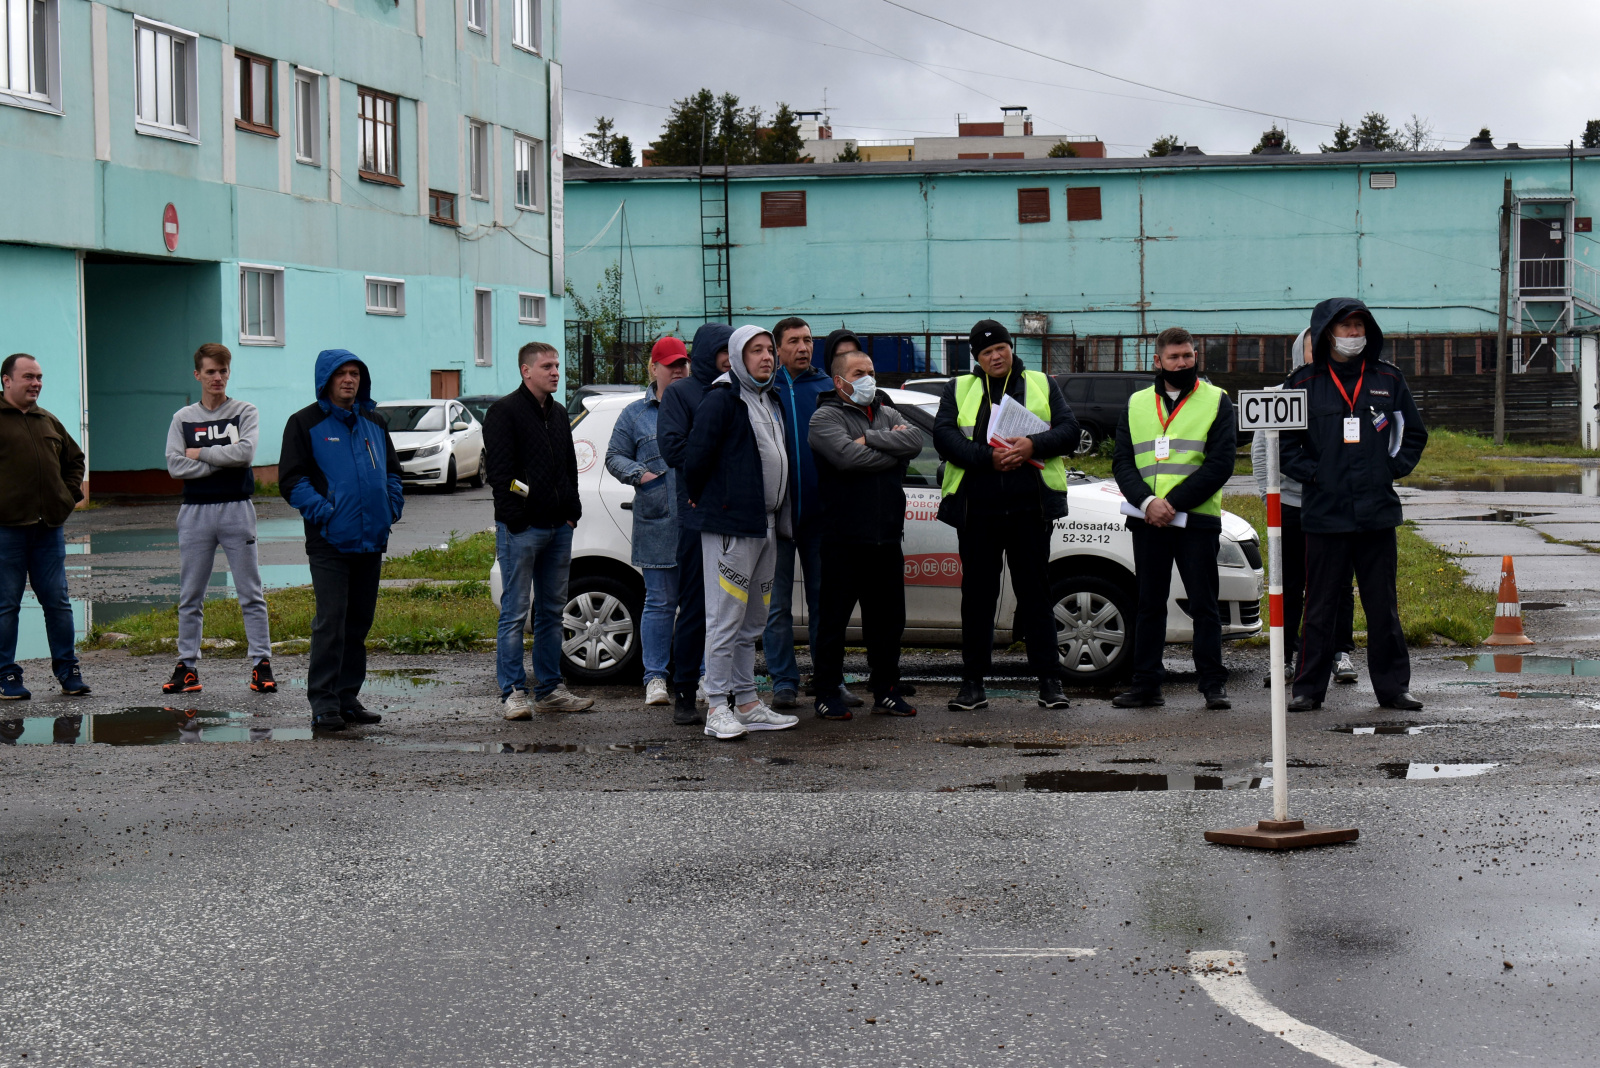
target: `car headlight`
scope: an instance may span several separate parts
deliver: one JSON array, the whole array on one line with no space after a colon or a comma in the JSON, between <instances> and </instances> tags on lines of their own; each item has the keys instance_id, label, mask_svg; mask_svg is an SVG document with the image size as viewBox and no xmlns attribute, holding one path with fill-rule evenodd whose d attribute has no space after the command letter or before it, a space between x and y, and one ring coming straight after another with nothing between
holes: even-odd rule
<instances>
[{"instance_id":1,"label":"car headlight","mask_svg":"<svg viewBox=\"0 0 1600 1068\"><path fill-rule=\"evenodd\" d=\"M1217 559L1218 565L1222 567L1248 569L1251 565L1248 557L1239 542L1225 537L1220 539Z\"/></svg>"},{"instance_id":2,"label":"car headlight","mask_svg":"<svg viewBox=\"0 0 1600 1068\"><path fill-rule=\"evenodd\" d=\"M418 449L414 455L414 459L420 459L432 456L441 452L445 447L443 443L438 443Z\"/></svg>"}]
</instances>

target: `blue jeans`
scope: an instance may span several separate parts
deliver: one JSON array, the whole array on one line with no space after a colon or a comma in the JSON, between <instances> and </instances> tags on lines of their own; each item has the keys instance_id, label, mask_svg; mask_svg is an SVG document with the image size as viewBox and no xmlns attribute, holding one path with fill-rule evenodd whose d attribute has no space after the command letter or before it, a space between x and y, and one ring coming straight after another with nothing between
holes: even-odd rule
<instances>
[{"instance_id":1,"label":"blue jeans","mask_svg":"<svg viewBox=\"0 0 1600 1068\"><path fill-rule=\"evenodd\" d=\"M821 534L817 532L799 535L794 541L779 539L770 610L762 642L767 667L774 691L799 689L799 673L795 655L792 610L794 574L797 551L800 555L808 620L808 641L814 659L817 641L821 583Z\"/></svg>"},{"instance_id":2,"label":"blue jeans","mask_svg":"<svg viewBox=\"0 0 1600 1068\"><path fill-rule=\"evenodd\" d=\"M532 691L537 699L550 695L561 683L562 614L566 603L573 528L565 524L552 528L531 527L513 534L501 523L496 523L496 554L503 580L497 638L497 678L503 699L514 690L529 690L523 654L523 632L531 601L534 605L533 645L531 655L535 684Z\"/></svg>"},{"instance_id":3,"label":"blue jeans","mask_svg":"<svg viewBox=\"0 0 1600 1068\"><path fill-rule=\"evenodd\" d=\"M668 679L667 670L672 650L672 639L678 599L678 570L676 566L665 568L643 568L645 598L640 626L640 636L644 669L643 677L646 684L653 679Z\"/></svg>"},{"instance_id":4,"label":"blue jeans","mask_svg":"<svg viewBox=\"0 0 1600 1068\"><path fill-rule=\"evenodd\" d=\"M30 583L42 608L54 675L60 680L69 676L79 667L75 651L73 617L66 576L64 526L50 527L41 523L29 526L0 526L0 674L19 669L15 661L18 638L20 606L26 582Z\"/></svg>"}]
</instances>

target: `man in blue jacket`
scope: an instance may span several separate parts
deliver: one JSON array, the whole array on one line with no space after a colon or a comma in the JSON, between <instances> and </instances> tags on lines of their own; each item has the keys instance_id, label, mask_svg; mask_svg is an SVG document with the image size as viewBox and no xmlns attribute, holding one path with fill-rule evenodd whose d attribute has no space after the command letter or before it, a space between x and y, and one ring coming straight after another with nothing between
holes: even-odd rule
<instances>
[{"instance_id":1,"label":"man in blue jacket","mask_svg":"<svg viewBox=\"0 0 1600 1068\"><path fill-rule=\"evenodd\" d=\"M698 329L692 343L689 377L678 380L663 392L657 419L657 441L661 456L672 469L680 528L676 555L679 587L678 609L672 648L675 700L674 724L686 726L704 722L695 705L705 642L705 622L700 519L689 507L684 477L688 440L701 402L714 381L729 368L728 347L733 328L721 323L707 323Z\"/></svg>"},{"instance_id":2,"label":"man in blue jacket","mask_svg":"<svg viewBox=\"0 0 1600 1068\"><path fill-rule=\"evenodd\" d=\"M366 711L358 697L366 671L365 640L374 618L382 562L392 523L400 518L404 504L399 462L385 426L375 415L368 366L346 349L320 351L315 366L316 401L293 415L286 424L279 458L281 495L303 515L307 551L316 601L307 684L315 728L341 731L348 723L375 724L382 716Z\"/></svg>"}]
</instances>

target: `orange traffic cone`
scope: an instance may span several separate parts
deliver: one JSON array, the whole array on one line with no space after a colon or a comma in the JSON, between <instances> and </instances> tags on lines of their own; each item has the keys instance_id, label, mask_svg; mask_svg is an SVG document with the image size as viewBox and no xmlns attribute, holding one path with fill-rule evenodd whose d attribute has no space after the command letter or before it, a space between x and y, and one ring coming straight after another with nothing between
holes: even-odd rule
<instances>
[{"instance_id":1,"label":"orange traffic cone","mask_svg":"<svg viewBox=\"0 0 1600 1068\"><path fill-rule=\"evenodd\" d=\"M1503 558L1501 579L1493 631L1483 644L1493 646L1500 646L1534 644L1524 633L1521 615L1520 602L1515 580L1512 556L1506 554Z\"/></svg>"}]
</instances>

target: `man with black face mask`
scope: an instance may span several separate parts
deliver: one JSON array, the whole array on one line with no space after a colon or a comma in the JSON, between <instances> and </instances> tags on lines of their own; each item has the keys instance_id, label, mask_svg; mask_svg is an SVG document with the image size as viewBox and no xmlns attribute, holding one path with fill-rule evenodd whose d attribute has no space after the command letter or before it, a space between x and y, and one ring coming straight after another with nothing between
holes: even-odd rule
<instances>
[{"instance_id":1,"label":"man with black face mask","mask_svg":"<svg viewBox=\"0 0 1600 1068\"><path fill-rule=\"evenodd\" d=\"M1156 384L1132 395L1117 431L1113 457L1114 476L1127 502L1143 513L1126 521L1132 537L1139 599L1135 632L1132 689L1112 699L1116 707L1147 707L1164 704L1161 692L1171 574L1175 563L1183 583L1193 624L1192 652L1207 710L1223 710L1231 707L1225 687L1227 672L1222 663L1217 558L1221 524L1221 491L1234 470L1236 439L1233 405L1224 390L1197 378L1194 338L1183 327L1170 327L1156 337Z\"/></svg>"}]
</instances>

